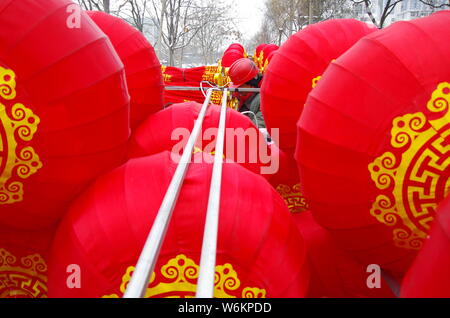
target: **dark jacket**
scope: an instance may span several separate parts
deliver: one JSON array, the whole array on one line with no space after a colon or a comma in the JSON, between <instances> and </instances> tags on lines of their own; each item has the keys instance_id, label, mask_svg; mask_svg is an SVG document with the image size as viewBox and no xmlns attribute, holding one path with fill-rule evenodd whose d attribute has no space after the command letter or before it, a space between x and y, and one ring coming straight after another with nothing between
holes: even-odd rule
<instances>
[{"instance_id":1,"label":"dark jacket","mask_svg":"<svg viewBox=\"0 0 450 318\"><path fill-rule=\"evenodd\" d=\"M254 115L250 113L246 113L245 116L249 117L252 121L254 124L258 126L258 128L266 128L266 126L260 107L260 94L256 93L247 100L242 106L239 111L242 113L248 111L249 111L253 112L256 116L257 122Z\"/></svg>"}]
</instances>

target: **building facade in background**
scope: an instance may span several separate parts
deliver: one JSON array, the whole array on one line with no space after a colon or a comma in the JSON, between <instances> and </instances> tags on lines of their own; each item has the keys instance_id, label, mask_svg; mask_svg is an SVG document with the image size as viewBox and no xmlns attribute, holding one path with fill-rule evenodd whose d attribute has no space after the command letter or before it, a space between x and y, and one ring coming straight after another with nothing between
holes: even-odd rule
<instances>
[{"instance_id":1,"label":"building facade in background","mask_svg":"<svg viewBox=\"0 0 450 318\"><path fill-rule=\"evenodd\" d=\"M449 8L434 8L423 3L419 0L404 0L395 6L393 11L386 19L383 26L385 27L394 22L414 19L427 16L436 11L448 9ZM373 0L371 6L371 11L376 21L379 22L387 2L387 0ZM364 3L356 4L355 6L354 12L357 19L366 22L372 22L367 12ZM448 3L448 0L434 0L435 6Z\"/></svg>"}]
</instances>

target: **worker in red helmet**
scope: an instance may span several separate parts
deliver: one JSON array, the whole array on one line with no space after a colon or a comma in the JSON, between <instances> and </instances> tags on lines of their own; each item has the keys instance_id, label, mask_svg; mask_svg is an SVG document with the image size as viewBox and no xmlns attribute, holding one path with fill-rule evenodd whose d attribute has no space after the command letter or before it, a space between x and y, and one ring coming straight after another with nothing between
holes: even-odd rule
<instances>
[{"instance_id":1,"label":"worker in red helmet","mask_svg":"<svg viewBox=\"0 0 450 318\"><path fill-rule=\"evenodd\" d=\"M232 82L230 86L232 88L258 88L261 86L262 76L256 64L250 58L241 58L233 63L230 68L228 74ZM251 93L239 92L233 95L239 99L240 103L239 111L244 114L252 120L258 128L263 129L267 128L260 108L260 93Z\"/></svg>"}]
</instances>

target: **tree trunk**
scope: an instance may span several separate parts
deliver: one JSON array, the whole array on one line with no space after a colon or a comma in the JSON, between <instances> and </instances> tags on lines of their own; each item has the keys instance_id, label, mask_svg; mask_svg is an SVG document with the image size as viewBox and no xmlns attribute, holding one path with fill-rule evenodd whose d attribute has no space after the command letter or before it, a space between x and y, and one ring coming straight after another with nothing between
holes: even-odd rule
<instances>
[{"instance_id":1,"label":"tree trunk","mask_svg":"<svg viewBox=\"0 0 450 318\"><path fill-rule=\"evenodd\" d=\"M166 14L167 2L167 0L162 0L162 7L160 19L160 24L158 27L158 36L155 45L155 49L157 53L158 51L161 57L162 54L162 34L163 30L164 18Z\"/></svg>"},{"instance_id":2,"label":"tree trunk","mask_svg":"<svg viewBox=\"0 0 450 318\"><path fill-rule=\"evenodd\" d=\"M103 0L104 13L105 12L109 14L110 12L110 0Z\"/></svg>"},{"instance_id":3,"label":"tree trunk","mask_svg":"<svg viewBox=\"0 0 450 318\"><path fill-rule=\"evenodd\" d=\"M312 4L312 0L309 0L308 11L309 11L308 18L308 24L312 24L313 20L312 13L313 15Z\"/></svg>"},{"instance_id":4,"label":"tree trunk","mask_svg":"<svg viewBox=\"0 0 450 318\"><path fill-rule=\"evenodd\" d=\"M168 62L169 66L174 66L175 63L174 58L174 51L173 47L169 47L169 60Z\"/></svg>"}]
</instances>

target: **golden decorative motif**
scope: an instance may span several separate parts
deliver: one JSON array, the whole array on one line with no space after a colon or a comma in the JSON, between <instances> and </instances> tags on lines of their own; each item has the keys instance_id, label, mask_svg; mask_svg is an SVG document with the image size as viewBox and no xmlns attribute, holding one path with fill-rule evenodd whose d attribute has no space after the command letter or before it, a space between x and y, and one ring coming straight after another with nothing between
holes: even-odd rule
<instances>
[{"instance_id":1,"label":"golden decorative motif","mask_svg":"<svg viewBox=\"0 0 450 318\"><path fill-rule=\"evenodd\" d=\"M437 205L450 191L450 146L448 142L450 135L450 83L445 82L438 85L427 105L428 116L421 112L410 114L395 118L393 122L391 143L392 151L385 153L374 160L368 167L372 179L378 189L383 192L376 197L370 212L378 221L386 225L394 227L393 234L393 240L398 247L413 249L420 249L433 221Z\"/></svg>"},{"instance_id":2,"label":"golden decorative motif","mask_svg":"<svg viewBox=\"0 0 450 318\"><path fill-rule=\"evenodd\" d=\"M172 81L172 75L171 75L164 73L163 74L163 79L165 83L168 83Z\"/></svg>"},{"instance_id":3,"label":"golden decorative motif","mask_svg":"<svg viewBox=\"0 0 450 318\"><path fill-rule=\"evenodd\" d=\"M202 149L196 146L194 146L194 149L192 153L194 155L198 153L205 153ZM213 151L208 153L209 155L214 156L215 156L216 153L214 149ZM223 154L222 157L224 160L226 159L225 154Z\"/></svg>"},{"instance_id":4,"label":"golden decorative motif","mask_svg":"<svg viewBox=\"0 0 450 318\"><path fill-rule=\"evenodd\" d=\"M7 100L11 100L15 98L16 94L15 87L16 89L15 75L13 71L12 70L0 67L0 97Z\"/></svg>"},{"instance_id":5,"label":"golden decorative motif","mask_svg":"<svg viewBox=\"0 0 450 318\"><path fill-rule=\"evenodd\" d=\"M42 167L39 157L31 146L20 146L24 142L28 142L32 140L37 130L40 121L39 117L21 103L16 103L9 107L0 103L0 148L1 152L0 159L0 204L11 204L23 200L24 191L22 182L19 180L28 178ZM16 85L14 71L0 67L0 97L7 101L11 101L16 97L16 93L15 89Z\"/></svg>"},{"instance_id":6,"label":"golden decorative motif","mask_svg":"<svg viewBox=\"0 0 450 318\"><path fill-rule=\"evenodd\" d=\"M24 257L22 257L19 263L16 257L4 248L0 248L0 298L47 298L47 279L46 274L47 270L47 266L41 255L35 254Z\"/></svg>"},{"instance_id":7,"label":"golden decorative motif","mask_svg":"<svg viewBox=\"0 0 450 318\"><path fill-rule=\"evenodd\" d=\"M322 76L318 76L314 78L313 77L312 84L312 88L315 88L320 80Z\"/></svg>"},{"instance_id":8,"label":"golden decorative motif","mask_svg":"<svg viewBox=\"0 0 450 318\"><path fill-rule=\"evenodd\" d=\"M199 266L191 259L182 254L169 260L167 264L161 266L159 275L156 282L156 276L154 271L144 298L150 298L155 297L159 298L163 297L168 298L190 298L195 297L196 287L199 271ZM240 287L241 283L236 272L231 264L216 265L214 298L266 298L266 290L254 287L245 287L240 292ZM120 287L120 291L123 295L130 280L135 267L129 266L122 278L122 283ZM103 298L119 298L118 294L104 295Z\"/></svg>"},{"instance_id":9,"label":"golden decorative motif","mask_svg":"<svg viewBox=\"0 0 450 318\"><path fill-rule=\"evenodd\" d=\"M255 63L259 69L262 69L264 65L264 51L260 51L259 55L258 56L255 51L255 55L253 57L253 59Z\"/></svg>"},{"instance_id":10,"label":"golden decorative motif","mask_svg":"<svg viewBox=\"0 0 450 318\"><path fill-rule=\"evenodd\" d=\"M220 74L221 70L221 67L217 66L205 66L205 70L202 76L202 80L204 81L215 82L215 79L216 75Z\"/></svg>"},{"instance_id":11,"label":"golden decorative motif","mask_svg":"<svg viewBox=\"0 0 450 318\"><path fill-rule=\"evenodd\" d=\"M219 86L224 86L231 82L231 81L228 75L228 69L218 65L215 66L205 66L205 70L202 76L202 81L208 81L215 84ZM218 105L221 105L223 95L222 91L214 91L211 96L211 103ZM228 93L229 97L227 103L227 107L238 110L239 104L239 100L235 97ZM161 66L164 81L166 84L172 82L172 77L174 76L165 73L167 68L166 66ZM191 101L185 99L185 103Z\"/></svg>"},{"instance_id":12,"label":"golden decorative motif","mask_svg":"<svg viewBox=\"0 0 450 318\"><path fill-rule=\"evenodd\" d=\"M161 65L161 69L163 80L166 84L167 83L171 82L172 76L173 75L167 74L166 73L167 66L163 65Z\"/></svg>"},{"instance_id":13,"label":"golden decorative motif","mask_svg":"<svg viewBox=\"0 0 450 318\"><path fill-rule=\"evenodd\" d=\"M292 189L290 186L283 184L279 184L276 188L277 191L282 197L286 203L291 213L298 213L306 211L310 208L306 199L302 194L300 190L300 185L299 183L292 186Z\"/></svg>"},{"instance_id":14,"label":"golden decorative motif","mask_svg":"<svg viewBox=\"0 0 450 318\"><path fill-rule=\"evenodd\" d=\"M212 104L219 105L219 107L222 103L223 93L222 91L213 91L211 95L211 97L210 101ZM234 97L228 92L227 107L238 111L239 103L238 99Z\"/></svg>"}]
</instances>

